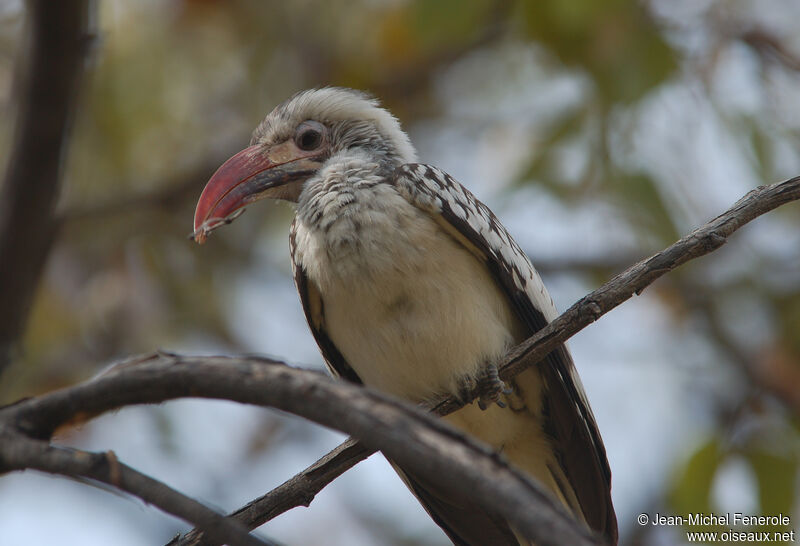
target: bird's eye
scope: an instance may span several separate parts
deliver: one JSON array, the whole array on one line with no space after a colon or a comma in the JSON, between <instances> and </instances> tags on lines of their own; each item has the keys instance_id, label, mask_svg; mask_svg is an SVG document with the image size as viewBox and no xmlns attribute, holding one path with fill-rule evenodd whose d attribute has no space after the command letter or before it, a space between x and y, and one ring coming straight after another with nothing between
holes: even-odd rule
<instances>
[{"instance_id":1,"label":"bird's eye","mask_svg":"<svg viewBox=\"0 0 800 546\"><path fill-rule=\"evenodd\" d=\"M301 149L307 151L315 150L321 146L323 139L322 131L323 127L319 123L313 122L305 122L298 127L295 139L296 145Z\"/></svg>"}]
</instances>

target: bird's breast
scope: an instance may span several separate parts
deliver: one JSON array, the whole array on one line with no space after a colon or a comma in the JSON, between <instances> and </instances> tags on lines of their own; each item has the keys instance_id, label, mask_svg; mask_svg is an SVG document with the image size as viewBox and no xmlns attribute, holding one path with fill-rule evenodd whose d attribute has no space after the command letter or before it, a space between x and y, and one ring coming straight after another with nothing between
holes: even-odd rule
<instances>
[{"instance_id":1,"label":"bird's breast","mask_svg":"<svg viewBox=\"0 0 800 546\"><path fill-rule=\"evenodd\" d=\"M332 341L365 384L419 402L438 394L454 392L463 378L477 373L481 366L497 360L516 341L524 335L513 312L483 263L442 230L436 222L387 186L367 201L353 202L334 220L309 226L299 216L297 225L295 258L319 291L323 301L325 329Z\"/></svg>"}]
</instances>

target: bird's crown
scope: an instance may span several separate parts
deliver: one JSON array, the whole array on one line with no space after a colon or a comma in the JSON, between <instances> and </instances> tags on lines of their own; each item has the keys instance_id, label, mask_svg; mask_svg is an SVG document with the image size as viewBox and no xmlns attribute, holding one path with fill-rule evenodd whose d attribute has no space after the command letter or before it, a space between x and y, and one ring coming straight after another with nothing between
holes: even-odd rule
<instances>
[{"instance_id":1,"label":"bird's crown","mask_svg":"<svg viewBox=\"0 0 800 546\"><path fill-rule=\"evenodd\" d=\"M354 145L384 147L387 152L397 157L400 163L414 162L416 158L415 150L399 122L390 112L380 106L379 101L366 93L352 89L336 87L323 87L299 92L273 109L253 133L251 144L260 144L278 142L290 137L300 123L309 120L317 121L330 127L338 140L333 142L334 147L343 148Z\"/></svg>"}]
</instances>

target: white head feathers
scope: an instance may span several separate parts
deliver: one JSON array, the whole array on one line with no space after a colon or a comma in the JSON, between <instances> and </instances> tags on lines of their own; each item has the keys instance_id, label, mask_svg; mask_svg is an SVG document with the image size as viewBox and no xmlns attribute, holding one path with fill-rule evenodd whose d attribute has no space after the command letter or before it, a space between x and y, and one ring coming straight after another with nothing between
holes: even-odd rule
<instances>
[{"instance_id":1,"label":"white head feathers","mask_svg":"<svg viewBox=\"0 0 800 546\"><path fill-rule=\"evenodd\" d=\"M365 93L347 88L326 87L319 89L312 89L299 92L275 108L258 127L254 132L251 143L268 142L277 142L289 137L297 125L307 120L314 120L326 124L335 124L339 122L364 122L371 123L385 142L403 163L416 162L416 151L395 117L381 106L378 100Z\"/></svg>"}]
</instances>

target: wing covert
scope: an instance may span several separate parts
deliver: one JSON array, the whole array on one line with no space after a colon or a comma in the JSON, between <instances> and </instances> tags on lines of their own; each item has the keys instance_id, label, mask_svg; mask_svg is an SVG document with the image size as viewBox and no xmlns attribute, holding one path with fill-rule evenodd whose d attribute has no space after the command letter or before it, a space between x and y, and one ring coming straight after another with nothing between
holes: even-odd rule
<instances>
[{"instance_id":1,"label":"wing covert","mask_svg":"<svg viewBox=\"0 0 800 546\"><path fill-rule=\"evenodd\" d=\"M531 336L559 314L540 277L526 255L489 208L447 173L435 167L422 164L406 164L395 170L394 183L398 191L414 205L430 214L452 236L484 263L497 283L502 287L514 310L529 330ZM611 475L604 446L583 388L568 350L563 345L547 356L539 366L546 385L544 408L547 431L560 446L558 458L576 493L586 520L593 529L604 534L615 544L617 539L617 524L610 494Z\"/></svg>"}]
</instances>

